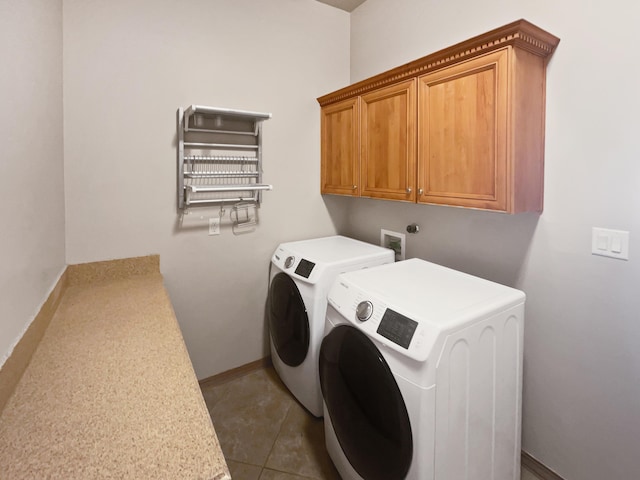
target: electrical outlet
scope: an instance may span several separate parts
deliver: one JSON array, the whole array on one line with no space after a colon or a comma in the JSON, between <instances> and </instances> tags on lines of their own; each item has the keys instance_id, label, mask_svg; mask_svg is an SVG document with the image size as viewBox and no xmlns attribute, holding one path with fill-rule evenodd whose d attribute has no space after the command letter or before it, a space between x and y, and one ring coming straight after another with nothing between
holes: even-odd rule
<instances>
[{"instance_id":1,"label":"electrical outlet","mask_svg":"<svg viewBox=\"0 0 640 480\"><path fill-rule=\"evenodd\" d=\"M220 218L218 217L212 217L214 218L209 218L209 235L219 235L220 233Z\"/></svg>"}]
</instances>

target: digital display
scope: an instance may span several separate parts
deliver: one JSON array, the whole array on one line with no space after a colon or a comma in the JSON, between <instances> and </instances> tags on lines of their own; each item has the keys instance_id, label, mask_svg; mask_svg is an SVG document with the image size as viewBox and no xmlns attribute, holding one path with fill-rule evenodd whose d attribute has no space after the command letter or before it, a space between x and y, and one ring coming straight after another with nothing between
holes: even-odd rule
<instances>
[{"instance_id":1,"label":"digital display","mask_svg":"<svg viewBox=\"0 0 640 480\"><path fill-rule=\"evenodd\" d=\"M409 345L418 325L417 322L409 318L390 309L386 309L377 331L377 333L404 348L408 349Z\"/></svg>"},{"instance_id":2,"label":"digital display","mask_svg":"<svg viewBox=\"0 0 640 480\"><path fill-rule=\"evenodd\" d=\"M308 279L312 271L315 266L315 263L308 261L304 259L301 259L301 260L297 267L295 271L296 274L301 276Z\"/></svg>"}]
</instances>

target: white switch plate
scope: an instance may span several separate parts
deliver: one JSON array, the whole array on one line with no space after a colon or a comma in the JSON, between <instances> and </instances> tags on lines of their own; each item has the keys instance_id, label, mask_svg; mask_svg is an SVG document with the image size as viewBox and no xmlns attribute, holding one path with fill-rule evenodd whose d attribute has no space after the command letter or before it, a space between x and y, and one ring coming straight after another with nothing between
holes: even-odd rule
<instances>
[{"instance_id":1,"label":"white switch plate","mask_svg":"<svg viewBox=\"0 0 640 480\"><path fill-rule=\"evenodd\" d=\"M604 228L592 227L592 254L627 260L629 257L629 232L625 231L606 229Z\"/></svg>"},{"instance_id":2,"label":"white switch plate","mask_svg":"<svg viewBox=\"0 0 640 480\"><path fill-rule=\"evenodd\" d=\"M212 217L214 218L209 218L209 235L219 235L220 233L220 218L218 217Z\"/></svg>"}]
</instances>

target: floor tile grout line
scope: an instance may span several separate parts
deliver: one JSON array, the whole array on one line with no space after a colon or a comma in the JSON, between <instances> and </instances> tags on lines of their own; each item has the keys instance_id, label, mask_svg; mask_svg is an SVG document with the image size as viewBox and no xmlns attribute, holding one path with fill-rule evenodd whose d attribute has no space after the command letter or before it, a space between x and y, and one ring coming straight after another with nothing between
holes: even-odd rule
<instances>
[{"instance_id":1,"label":"floor tile grout line","mask_svg":"<svg viewBox=\"0 0 640 480\"><path fill-rule=\"evenodd\" d=\"M291 399L290 400L285 414L280 424L280 427L277 434L275 436L274 440L262 466L262 470L264 470L268 461L270 457L273 452L275 445L282 432L285 423L293 404ZM283 473L287 473L291 474L293 472L281 472ZM278 471L280 470L275 470Z\"/></svg>"},{"instance_id":2,"label":"floor tile grout line","mask_svg":"<svg viewBox=\"0 0 640 480\"><path fill-rule=\"evenodd\" d=\"M229 387L237 382L254 373L261 371L266 374L266 368L263 367L244 374L228 381L223 384L212 386L215 387L225 386L222 394L214 406L208 411L213 423L213 410L224 400L231 395L232 388ZM228 459L236 463L260 468L260 475L261 475L272 452L276 442L281 432L287 416L292 406L293 399L290 398L288 402L287 408L279 429L275 437L272 445L264 461L260 465L230 458ZM281 472L283 473L294 474L290 472ZM280 470L270 469L276 471Z\"/></svg>"}]
</instances>

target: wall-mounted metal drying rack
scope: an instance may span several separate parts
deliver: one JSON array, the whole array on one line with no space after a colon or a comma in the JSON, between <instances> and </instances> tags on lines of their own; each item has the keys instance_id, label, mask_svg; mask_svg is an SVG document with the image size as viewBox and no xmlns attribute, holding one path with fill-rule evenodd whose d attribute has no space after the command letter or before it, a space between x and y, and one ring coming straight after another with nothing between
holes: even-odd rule
<instances>
[{"instance_id":1,"label":"wall-mounted metal drying rack","mask_svg":"<svg viewBox=\"0 0 640 480\"><path fill-rule=\"evenodd\" d=\"M260 204L262 191L271 190L273 185L262 184L262 122L270 118L272 114L192 105L185 110L178 108L177 117L178 143L178 208L183 209L193 206L200 206L251 201Z\"/></svg>"}]
</instances>

